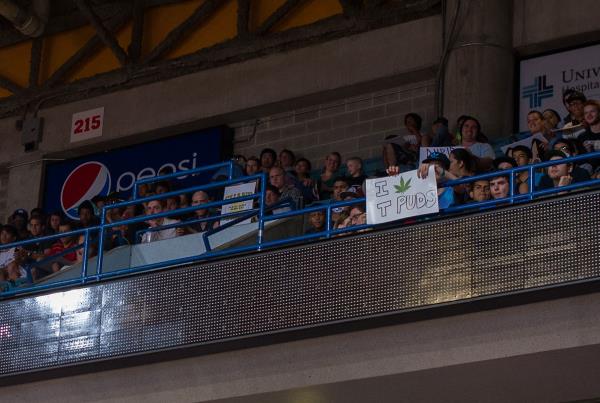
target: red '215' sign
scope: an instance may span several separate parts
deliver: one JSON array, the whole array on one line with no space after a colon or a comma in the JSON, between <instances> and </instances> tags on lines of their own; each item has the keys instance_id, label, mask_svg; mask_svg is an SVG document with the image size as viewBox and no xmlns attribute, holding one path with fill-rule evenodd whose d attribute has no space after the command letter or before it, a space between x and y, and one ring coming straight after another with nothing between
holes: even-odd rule
<instances>
[{"instance_id":1,"label":"red '215' sign","mask_svg":"<svg viewBox=\"0 0 600 403\"><path fill-rule=\"evenodd\" d=\"M71 135L71 142L86 140L91 138L98 137L102 135L104 113L104 109L103 107L74 114L72 118Z\"/></svg>"}]
</instances>

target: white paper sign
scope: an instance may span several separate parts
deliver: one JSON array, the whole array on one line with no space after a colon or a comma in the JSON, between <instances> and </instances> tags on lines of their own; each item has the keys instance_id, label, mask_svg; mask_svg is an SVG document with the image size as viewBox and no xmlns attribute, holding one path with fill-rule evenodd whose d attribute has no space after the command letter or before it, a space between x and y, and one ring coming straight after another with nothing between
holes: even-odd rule
<instances>
[{"instance_id":1,"label":"white paper sign","mask_svg":"<svg viewBox=\"0 0 600 403\"><path fill-rule=\"evenodd\" d=\"M366 180L367 218L367 224L379 224L405 218L439 212L436 181L434 167L430 166L427 178L423 179L417 177L417 170L410 171L394 176Z\"/></svg>"},{"instance_id":2,"label":"white paper sign","mask_svg":"<svg viewBox=\"0 0 600 403\"><path fill-rule=\"evenodd\" d=\"M419 165L433 153L435 152L445 154L448 158L449 156L451 151L455 149L462 148L464 148L460 146L448 146L444 147L420 147L419 150Z\"/></svg>"},{"instance_id":3,"label":"white paper sign","mask_svg":"<svg viewBox=\"0 0 600 403\"><path fill-rule=\"evenodd\" d=\"M532 152L532 156L534 161L541 160L544 151L548 142L542 134L538 133L537 134L516 142L510 144L506 146L501 147L502 152L506 155L513 156L506 153L509 152L508 151L519 145L528 147ZM544 144L543 149L539 149L540 142Z\"/></svg>"},{"instance_id":4,"label":"white paper sign","mask_svg":"<svg viewBox=\"0 0 600 403\"><path fill-rule=\"evenodd\" d=\"M256 182L249 182L225 187L223 200L226 200L251 195L255 193L256 186ZM223 205L221 213L223 215L252 209L253 205L253 200L248 200L246 201ZM221 225L234 220L237 217L221 220ZM240 224L246 224L251 222L251 218L239 223Z\"/></svg>"},{"instance_id":5,"label":"white paper sign","mask_svg":"<svg viewBox=\"0 0 600 403\"><path fill-rule=\"evenodd\" d=\"M73 142L81 141L101 136L103 128L104 107L73 114L72 118L71 133L70 138L72 143Z\"/></svg>"}]
</instances>

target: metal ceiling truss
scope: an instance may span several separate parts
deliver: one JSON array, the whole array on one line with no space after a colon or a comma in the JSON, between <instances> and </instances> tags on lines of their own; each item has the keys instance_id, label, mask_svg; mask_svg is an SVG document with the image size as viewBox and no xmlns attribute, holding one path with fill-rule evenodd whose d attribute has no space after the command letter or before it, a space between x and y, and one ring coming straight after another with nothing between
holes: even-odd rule
<instances>
[{"instance_id":1,"label":"metal ceiling truss","mask_svg":"<svg viewBox=\"0 0 600 403\"><path fill-rule=\"evenodd\" d=\"M307 0L287 0L252 32L250 28L250 10L252 0L236 0L238 4L237 22L238 34L235 38L185 56L170 60L161 59L175 48L191 33L211 18L228 0L207 0L201 3L186 20L176 27L145 57L141 55L145 10L152 7L179 2L175 0L133 0L96 6L89 0L72 0L80 13L51 19L46 29L46 35L90 24L95 29L95 35L67 60L44 82L40 83L40 68L42 61L43 38L34 39L31 48L30 72L28 87L24 88L6 77L0 76L0 87L12 92L13 96L0 100L0 118L20 112L30 104L58 104L181 75L274 52L305 46L309 44L439 13L441 0L339 0L344 13L309 25L276 33L272 32L273 28ZM71 83L64 83L70 73L82 62L95 54L104 45L109 48L121 65L119 69ZM121 47L114 34L130 21L132 22L131 42L126 51ZM7 37L2 31L0 47L28 39L15 32Z\"/></svg>"}]
</instances>

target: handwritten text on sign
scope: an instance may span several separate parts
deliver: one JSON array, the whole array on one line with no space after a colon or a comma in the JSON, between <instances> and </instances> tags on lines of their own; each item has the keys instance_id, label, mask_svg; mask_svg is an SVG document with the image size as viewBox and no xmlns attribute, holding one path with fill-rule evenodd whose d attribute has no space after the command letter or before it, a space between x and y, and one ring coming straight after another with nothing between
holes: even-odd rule
<instances>
[{"instance_id":1,"label":"handwritten text on sign","mask_svg":"<svg viewBox=\"0 0 600 403\"><path fill-rule=\"evenodd\" d=\"M71 142L75 142L101 136L103 128L104 107L73 114L72 118L71 133Z\"/></svg>"},{"instance_id":2,"label":"handwritten text on sign","mask_svg":"<svg viewBox=\"0 0 600 403\"><path fill-rule=\"evenodd\" d=\"M434 166L430 166L427 178L423 179L417 177L417 170L410 171L394 176L366 180L367 224L378 224L415 216L435 213L439 212Z\"/></svg>"}]
</instances>

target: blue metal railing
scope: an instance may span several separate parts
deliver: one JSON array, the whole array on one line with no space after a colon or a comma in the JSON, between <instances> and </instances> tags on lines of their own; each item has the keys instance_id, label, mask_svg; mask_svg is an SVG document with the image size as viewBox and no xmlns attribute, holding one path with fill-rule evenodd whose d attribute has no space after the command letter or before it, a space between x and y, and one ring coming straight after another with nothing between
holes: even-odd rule
<instances>
[{"instance_id":1,"label":"blue metal railing","mask_svg":"<svg viewBox=\"0 0 600 403\"><path fill-rule=\"evenodd\" d=\"M366 203L366 198L357 198L352 200L337 202L330 201L298 210L294 210L266 216L267 208L265 202L267 177L264 172L256 175L197 186L152 196L121 202L103 207L100 225L33 239L2 245L2 249L19 247L69 236L84 235L83 249L84 253L80 276L76 279L62 280L47 284L30 286L26 288L13 288L0 293L0 296L12 296L18 294L74 285L161 268L241 253L261 250L315 239L330 238L337 235L371 229L376 226L367 224L355 225L344 228L333 229L331 219L333 208ZM146 265L107 272L103 272L104 238L106 231L114 227L133 224L149 220L187 213L248 200L258 200L258 208L213 217L181 222L143 231L150 231L188 225L197 222L228 218L235 218L232 222L225 224L225 228L243 220L256 216L258 220L257 243L250 245L215 251L208 245L205 253ZM565 159L555 160L444 182L442 187L450 187L501 176L508 176L510 191L507 197L500 199L469 203L444 209L441 214L495 207L501 205L523 203L544 196L587 187L600 184L600 178L549 189L539 190L534 189L534 177L537 170L550 166L592 159L600 159L600 152L595 152ZM105 218L108 210L162 199L185 193L222 187L256 180L260 181L260 193L230 199L210 202L199 205L107 223ZM325 230L318 232L283 239L264 241L265 222L325 210ZM98 254L95 274L87 276L89 242L91 234L98 233ZM514 180L515 175L525 171L529 173L529 188L527 193L515 195ZM186 175L222 167L232 167L232 161L226 163L185 171ZM150 179L157 181L184 175L180 172ZM222 229L209 230L203 234L203 243L208 244L208 236ZM152 181L145 179L136 183L147 183ZM401 225L405 220L399 220L396 225ZM231 178L232 168L228 170Z\"/></svg>"}]
</instances>

